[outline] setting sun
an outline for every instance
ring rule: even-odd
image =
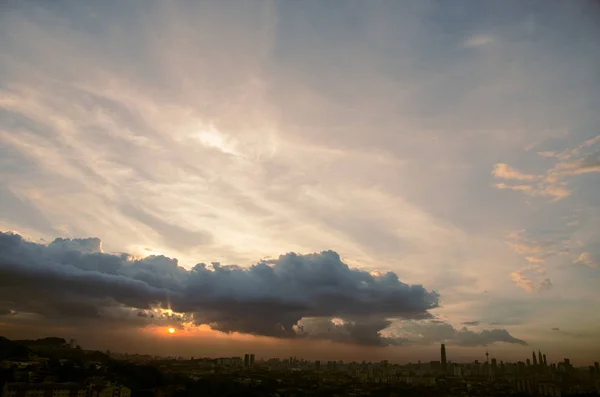
[[[175,332],[175,329],[171,327],[171,328],[168,329],[168,332],[172,334],[176,333]]]

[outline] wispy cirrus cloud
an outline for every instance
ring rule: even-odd
[[[572,191],[569,185],[569,177],[596,172],[600,172],[600,151],[581,153],[585,149],[594,146],[600,142],[600,135],[586,141],[577,147],[558,153],[547,151],[539,152],[540,156],[557,159],[554,165],[541,174],[530,174],[524,173],[504,163],[495,164],[492,174],[499,179],[519,181],[519,184],[496,183],[495,188],[505,190],[519,191],[531,196],[550,197],[555,201],[563,199],[571,195]]]
[[[527,292],[542,292],[547,290],[552,287],[552,281],[548,278],[543,278],[537,281],[532,280],[525,272],[524,270],[520,270],[522,271],[512,272],[510,275],[515,284],[516,285]],[[538,273],[542,273],[539,270]]]
[[[531,181],[539,178],[539,176],[530,174],[526,174],[508,165],[503,163],[495,164],[492,174],[496,177],[500,179],[510,179],[522,181]]]

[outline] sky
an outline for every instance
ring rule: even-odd
[[[439,343],[447,343],[449,360],[483,360],[486,349],[500,361],[524,360],[540,348],[554,362],[566,357],[583,366],[600,358],[600,293],[600,33],[600,4],[592,1],[315,1],[247,2],[7,0],[0,7],[0,329],[9,338],[56,336],[77,339],[84,347],[166,355],[227,356],[255,352],[258,358],[295,355],[309,359],[384,360],[399,362],[439,359]]]

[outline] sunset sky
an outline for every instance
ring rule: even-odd
[[[591,1],[265,1],[83,1],[7,0],[0,5],[0,332],[9,338],[56,336],[77,339],[84,347],[159,354],[227,356],[254,352],[258,358],[295,355],[312,359],[426,361],[438,358],[440,343],[447,343],[449,360],[483,360],[486,348],[497,359],[522,361],[540,348],[553,362],[568,357],[578,365],[600,359],[600,17],[600,3]]]

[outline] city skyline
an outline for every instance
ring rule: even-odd
[[[484,362],[457,363],[447,359],[445,345],[441,343],[439,360],[398,365],[385,359],[379,362],[355,361],[351,362],[311,360],[296,357],[253,360],[255,355],[251,353],[233,357],[165,357],[123,354],[85,350],[60,336],[34,340],[10,340],[0,337],[0,383],[4,397],[32,397],[40,395],[68,395],[82,397],[100,397],[107,395],[126,397],[143,395],[158,397],[175,395],[253,395],[260,396],[290,394],[329,396],[334,395],[362,395],[453,396],[522,396],[577,397],[598,395],[600,391],[600,365],[598,361],[585,367],[574,366],[568,357],[557,363],[546,363],[540,350],[537,354],[539,363],[532,365],[530,361],[506,362],[492,358],[486,349]],[[536,360],[536,354],[533,350],[531,359]]]
[[[209,2],[31,0],[4,2],[0,7],[0,326],[5,337],[20,339],[60,335],[96,349],[167,355],[229,355],[242,351],[262,356],[298,356],[402,362],[440,359],[440,343],[463,362],[489,354],[501,360],[559,361],[568,356],[573,364],[596,362],[600,356],[600,294],[600,177],[599,4],[593,1],[441,1],[437,0],[297,2],[293,1]]]

